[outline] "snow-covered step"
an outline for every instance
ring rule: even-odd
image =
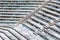
[[[58,4],[52,3],[47,4],[50,5],[57,7],[60,7]]]
[[[30,14],[27,12],[0,12],[1,15],[25,15]],[[19,14],[17,14],[17,13],[18,13]]]
[[[0,24],[15,24],[19,21],[0,21]]]
[[[11,35],[9,37],[13,36],[17,38],[17,40],[27,40],[24,37],[19,34],[13,29],[8,27],[0,27],[0,31],[2,31],[3,30],[3,32],[7,33],[10,32]],[[13,39],[16,40],[15,38]],[[7,32],[7,31],[9,31]],[[7,34],[7,35],[9,35]],[[5,31],[6,31],[6,32]]]
[[[28,23],[24,23],[23,25],[28,28],[32,31],[38,30],[30,24]]]
[[[0,40],[4,40],[3,37],[0,36]]]
[[[23,18],[0,18],[0,20],[21,20]]]
[[[44,8],[42,9],[46,11],[47,11],[48,15],[50,12],[50,15],[54,15],[52,16],[56,17],[60,16],[60,14],[56,12],[54,12],[51,10]]]
[[[40,23],[38,23],[32,20],[28,20],[28,23],[29,21],[32,25],[33,24],[38,28],[42,27],[43,29],[43,25],[40,25]]]
[[[55,40],[55,38],[47,33],[46,31],[43,35],[48,39],[51,40]]]
[[[52,20],[49,18],[40,13],[36,13],[35,16],[42,19],[43,20],[47,22],[51,22]]]
[[[43,9],[41,12],[44,12],[41,14],[43,14],[50,17],[55,20],[58,20],[58,18],[52,15],[48,14],[48,11],[47,11]]]
[[[11,33],[6,30],[2,29],[0,29],[0,31],[5,32],[3,33],[7,34],[8,37],[12,39],[19,40],[11,34],[9,34]]]
[[[60,3],[60,0],[52,0],[52,2],[56,3]]]
[[[0,26],[13,26],[17,24],[13,23],[15,24],[10,23],[12,24],[5,23],[7,24],[3,23],[0,23]]]
[[[0,16],[5,16],[16,17],[14,16],[19,17],[26,17],[27,14],[20,14],[22,15],[16,14],[9,14],[11,15],[7,14],[0,14]]]
[[[54,25],[50,27],[52,28],[49,28],[57,32],[58,33],[60,33],[59,29],[60,31],[60,28],[58,26]]]
[[[45,13],[46,12],[40,11],[39,10],[39,14],[43,15],[45,17],[51,21],[49,22],[53,22],[53,21],[57,19],[55,18],[54,17],[50,15]]]
[[[5,26],[10,25],[16,25],[16,22],[0,22],[1,26],[2,26],[7,25]],[[3,24],[4,24],[5,25],[3,25]]]
[[[25,11],[29,11],[29,12],[33,10],[3,10],[1,11],[0,9],[0,12],[16,12]]]
[[[23,8],[27,9],[28,8],[29,10],[29,8],[33,9],[31,8],[35,8],[37,7],[0,7],[0,9],[8,9],[6,8],[11,9],[23,9]]]
[[[59,40],[59,38],[46,31],[44,32],[49,35],[46,36],[50,35],[54,40]]]
[[[46,25],[48,21],[42,18],[43,18],[36,15],[34,17],[32,17],[32,19],[36,20],[41,23],[41,25]],[[35,19],[34,18],[35,17]],[[37,18],[37,19],[36,18]],[[38,19],[38,20],[37,19]]]
[[[59,35],[60,37],[60,35],[52,30],[50,29],[51,30],[46,30],[46,31],[55,37],[59,39],[60,39]]]
[[[5,40],[10,40],[4,33],[0,33],[1,38],[2,36],[3,38]],[[4,36],[5,37],[3,37],[3,36]]]
[[[59,24],[60,22],[55,23],[54,25],[50,26],[50,29],[44,31],[47,33],[51,36],[55,38],[56,40],[60,40],[60,36],[59,38],[60,34],[60,30],[59,32],[60,28]]]
[[[54,11],[59,14],[60,10],[60,8],[55,8],[52,6],[47,6],[44,8],[50,9],[48,10]]]
[[[47,40],[54,40],[56,39],[48,34],[49,33],[43,32],[45,33],[40,33],[38,34],[44,37],[42,38],[45,38]]]

